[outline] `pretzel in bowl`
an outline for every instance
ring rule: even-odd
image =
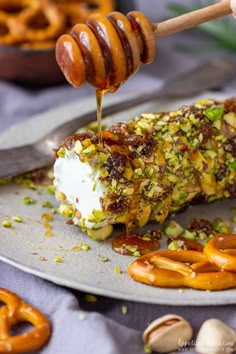
[[[75,0],[54,0],[54,2],[62,11],[65,15],[67,19],[67,28],[70,29],[78,23],[85,23],[89,16],[93,14],[100,13],[98,14],[106,15],[113,11],[115,6],[113,0]]]
[[[34,49],[38,49],[55,47],[56,39],[63,33],[67,33],[76,23],[84,23],[91,14],[98,13],[105,15],[114,10],[114,1],[112,0],[52,0],[0,0],[0,45],[16,45],[26,49],[30,48]]]
[[[50,335],[50,326],[48,320],[41,312],[25,303],[20,297],[6,289],[0,288],[0,301],[6,304],[0,308],[0,354],[13,353],[25,353],[37,350],[47,341]],[[27,322],[32,324],[34,328],[28,332],[19,335],[11,336],[10,331],[11,327],[21,322]]]
[[[137,259],[130,264],[128,268],[128,272],[131,277],[137,281],[150,285],[161,287],[171,287],[175,288],[188,287],[200,290],[221,290],[231,288],[236,286],[236,273],[223,270],[211,264],[202,252],[187,250],[180,250],[174,251],[164,250],[150,253]]]
[[[209,261],[217,266],[222,269],[234,272],[236,272],[236,235],[234,234],[221,234],[211,239],[207,244],[204,249],[204,253]]]
[[[0,0],[0,43],[6,45],[10,45],[15,44],[21,42],[24,35],[24,27],[22,23],[18,19],[19,13],[22,16],[28,16],[29,14],[33,14],[38,6],[38,0]]]

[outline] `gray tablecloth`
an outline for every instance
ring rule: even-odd
[[[52,335],[47,345],[37,353],[46,354],[143,354],[144,350],[141,335],[148,323],[154,319],[167,313],[175,313],[183,316],[190,321],[194,329],[194,339],[202,322],[208,318],[219,318],[236,330],[235,306],[231,305],[206,307],[184,307],[169,306],[138,303],[107,298],[99,296],[97,303],[86,303],[83,298],[84,294],[80,292],[58,286],[14,268],[9,265],[0,262],[0,286],[12,290],[21,296],[26,301],[35,306],[48,316],[52,325]],[[32,89],[0,81],[0,127],[1,131],[5,130],[15,123],[25,120],[35,114],[46,110],[59,104],[81,98],[87,95],[93,93],[93,89],[87,86],[78,91],[66,84],[55,87],[40,89]],[[135,87],[144,88],[152,82],[153,88],[155,79],[158,86],[161,81],[157,78],[170,76],[191,67],[199,61],[199,57],[186,55],[174,52],[169,45],[160,45],[162,49],[161,53],[153,65],[147,69],[145,73],[152,74],[147,81],[135,82]],[[134,86],[131,82],[123,90],[134,90]],[[122,311],[122,306],[126,306],[129,311],[124,315]],[[231,87],[230,94],[234,94],[235,86]],[[183,349],[186,353],[194,351]]]

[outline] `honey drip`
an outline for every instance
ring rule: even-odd
[[[97,122],[98,130],[99,144],[102,145],[102,138],[101,134],[102,128],[101,119],[102,121],[102,101],[103,103],[104,90],[101,90],[97,89],[96,92],[96,96],[97,114]]]
[[[96,89],[96,98],[97,116],[97,128],[98,132],[99,144],[102,145],[102,133],[101,135],[102,129],[102,112],[103,98],[105,94],[105,93],[109,92],[111,93],[116,92],[119,87],[119,85],[115,85],[113,86],[108,86],[108,88],[106,89]]]

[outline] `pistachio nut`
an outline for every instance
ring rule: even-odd
[[[234,352],[236,348],[236,334],[234,330],[221,321],[213,318],[214,319],[209,319],[203,323],[198,333],[196,340],[196,351],[202,354],[225,354],[225,353],[229,354]]]
[[[174,314],[167,314],[151,322],[144,332],[143,335],[143,341],[148,344],[151,349],[160,353],[166,353],[178,349],[179,347],[186,346],[192,338],[193,332],[191,325],[182,317]]]

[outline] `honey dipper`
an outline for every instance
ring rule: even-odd
[[[91,15],[85,24],[78,24],[73,27],[70,33],[62,35],[58,40],[56,46],[56,59],[63,73],[68,81],[75,87],[79,87],[86,82],[94,86],[99,90],[108,91],[114,91],[133,74],[137,71],[141,63],[152,63],[156,52],[156,39],[164,37],[193,27],[208,21],[228,15],[232,12],[230,5],[230,1],[228,0],[176,17],[160,23],[156,23],[152,24],[141,12],[135,11],[129,12],[126,16],[118,12],[112,12],[107,17],[99,14]]]

